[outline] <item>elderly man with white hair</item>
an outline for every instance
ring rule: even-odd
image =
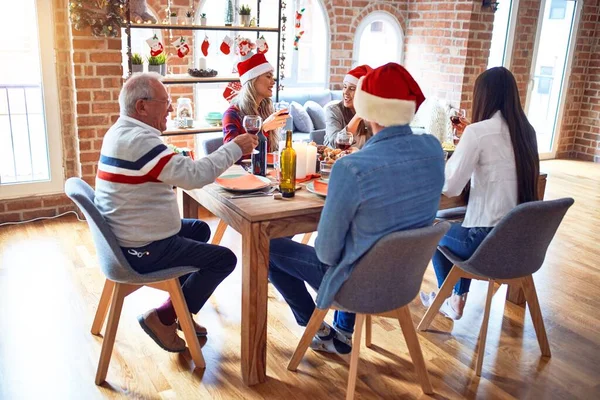
[[[183,294],[192,315],[199,311],[216,288],[235,269],[237,258],[228,248],[207,244],[211,230],[206,223],[195,219],[181,219],[173,186],[189,189],[199,188],[211,183],[244,154],[250,153],[257,146],[257,137],[247,134],[239,136],[210,155],[195,161],[170,150],[160,138],[161,132],[165,130],[168,116],[173,110],[171,100],[159,74],[153,73],[133,74],[125,83],[119,96],[120,117],[104,136],[96,179],[95,202],[117,238],[125,256],[133,268],[141,274],[179,266],[196,266],[197,271],[181,278]],[[178,326],[173,306],[169,298],[164,304],[141,315],[138,320],[145,332],[162,348],[171,352],[185,351],[186,343],[176,333]],[[197,336],[207,335],[207,329],[195,323]]]

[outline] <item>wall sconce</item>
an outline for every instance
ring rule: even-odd
[[[485,8],[489,8],[494,12],[496,12],[499,6],[499,1],[493,0],[483,0],[482,7]]]

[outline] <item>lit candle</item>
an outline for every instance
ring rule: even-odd
[[[308,145],[307,148],[306,169],[306,171],[307,175],[316,174],[317,147],[316,146]]]
[[[293,147],[296,152],[296,179],[302,179],[306,177],[306,163],[307,165],[306,159],[307,147],[306,143],[300,142],[294,142]]]
[[[207,63],[206,58],[202,57],[200,57],[199,60],[199,66],[198,68],[202,70],[202,69],[205,70],[207,69]]]

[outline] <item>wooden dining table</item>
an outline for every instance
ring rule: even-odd
[[[210,184],[201,189],[187,190],[177,189],[184,218],[197,218],[200,204],[242,235],[242,302],[241,325],[241,370],[244,383],[249,386],[264,382],[266,378],[267,323],[268,277],[269,248],[271,239],[316,231],[324,204],[325,199],[310,192],[304,187],[296,192],[295,197],[290,199],[275,199],[271,196],[231,199],[232,193],[226,191],[215,184]],[[465,205],[465,199],[461,197],[450,198],[442,196],[439,209],[445,209]],[[525,298],[518,288],[509,288],[508,300],[522,304]],[[546,174],[541,174],[539,184],[543,199],[546,181]],[[230,168],[226,173],[243,173],[243,169],[237,165]]]

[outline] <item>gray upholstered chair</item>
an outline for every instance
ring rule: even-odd
[[[100,267],[106,278],[104,287],[91,330],[92,334],[99,335],[107,315],[110,302],[110,312],[102,346],[95,382],[98,386],[105,381],[107,373],[123,303],[125,297],[143,286],[148,286],[169,292],[193,360],[197,368],[204,368],[205,364],[200,345],[196,336],[190,313],[183,295],[178,277],[196,271],[195,267],[178,267],[147,274],[139,274],[131,267],[124,256],[115,236],[94,203],[95,194],[93,189],[80,178],[69,178],[65,184],[65,193],[79,208],[86,218],[96,250]]]
[[[454,221],[458,222],[464,220],[466,213],[466,206],[455,207],[446,209],[438,210],[436,214],[436,220],[441,221]]]
[[[551,353],[533,280],[532,274],[540,269],[544,261],[547,249],[569,207],[575,202],[571,197],[550,201],[537,201],[525,203],[517,206],[503,218],[489,234],[470,258],[464,260],[452,253],[447,247],[438,248],[454,265],[433,302],[423,317],[417,329],[421,331],[427,329],[443,303],[451,294],[453,287],[460,278],[467,278],[488,281],[488,288],[483,321],[480,333],[476,369],[477,376],[481,375],[489,315],[494,283],[518,285],[523,289],[535,330],[542,355],[550,357]]]
[[[423,392],[429,395],[433,392],[419,343],[408,306],[418,293],[428,264],[439,241],[449,228],[449,223],[441,222],[434,226],[412,230],[391,233],[381,239],[358,261],[349,278],[335,296],[334,308],[357,313],[347,392],[347,399],[354,398],[362,329],[366,317],[376,314],[398,319],[419,379]],[[295,371],[329,309],[316,308],[308,324],[297,348],[288,366],[288,370]],[[329,283],[326,275],[321,285],[320,290],[328,287]],[[370,346],[370,334],[367,330],[367,346]]]

